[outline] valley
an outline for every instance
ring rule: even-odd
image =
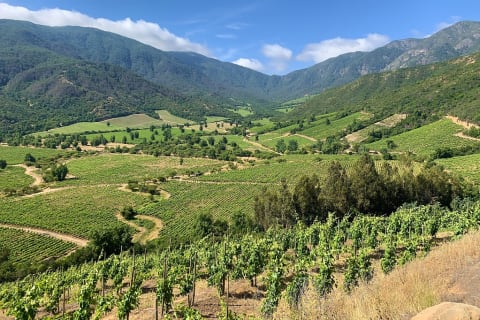
[[[334,59],[283,77],[268,76],[191,53],[166,53],[119,36],[77,27],[55,29],[0,19],[1,38],[12,46],[0,49],[0,276],[0,319],[143,319],[152,318],[285,319],[363,319],[382,318],[403,319],[456,294],[441,281],[436,282],[418,270],[437,267],[445,279],[455,278],[455,272],[437,261],[458,261],[454,270],[474,270],[468,259],[479,260],[477,246],[480,224],[480,151],[479,124],[480,53],[475,53],[476,44],[441,56],[440,41],[469,43],[475,32],[457,35],[470,28],[477,31],[478,23],[461,22],[426,39],[410,42],[411,51],[428,45],[433,55],[416,64],[408,49],[400,53],[393,43],[369,53],[348,54],[352,59],[336,81],[323,83],[319,74],[340,62]],[[383,60],[362,77],[355,67],[383,53]],[[115,52],[142,57],[137,64],[126,65]],[[404,295],[395,304],[387,288],[394,283]],[[112,54],[103,58],[99,51],[108,43]],[[452,253],[460,248],[469,254],[461,259]],[[142,58],[158,62],[147,69]],[[77,39],[90,38],[90,48]],[[314,79],[304,80],[304,74],[318,74]],[[465,295],[460,301],[480,303]],[[28,34],[38,37],[37,43],[30,42]],[[61,41],[60,35],[76,34]]]

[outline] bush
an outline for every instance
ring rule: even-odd
[[[133,208],[132,206],[127,206],[129,207],[124,207],[121,212],[121,214],[125,219],[129,220],[134,219],[137,214],[137,213]]]
[[[6,160],[0,159],[0,169],[5,169],[7,165],[7,164]]]

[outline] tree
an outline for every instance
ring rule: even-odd
[[[97,230],[93,231],[90,236],[91,244],[88,244],[99,254],[103,250],[106,255],[114,254],[118,254],[122,250],[126,250],[133,246],[132,239],[132,233],[130,227],[126,225],[120,225],[112,228],[106,229]]]
[[[355,199],[355,206],[358,211],[365,213],[379,213],[379,209],[384,207],[382,202],[381,196],[382,190],[383,192],[382,180],[375,167],[375,163],[372,157],[367,154],[363,154],[357,161],[350,176],[352,193]]]
[[[289,140],[288,143],[288,148],[287,146],[288,151],[293,152],[298,150],[298,144],[297,140],[292,139],[294,140]]]
[[[281,139],[277,142],[276,147],[276,151],[280,153],[284,153],[286,151],[287,147],[284,140],[282,139]]]
[[[30,153],[27,153],[25,156],[24,161],[27,163],[34,163],[36,162],[36,158]]]
[[[293,196],[293,202],[298,220],[303,221],[305,224],[309,225],[313,223],[316,218],[321,221],[325,220],[326,216],[321,216],[321,207],[319,201],[320,185],[318,177],[314,175],[310,177],[306,176],[302,176],[296,185],[294,189]]]
[[[60,181],[66,180],[65,179],[68,173],[68,169],[66,165],[64,164],[62,164],[58,166],[54,166],[52,169],[52,173],[55,179],[55,180]]]
[[[5,169],[7,167],[7,163],[6,160],[0,159],[0,169]]]
[[[343,217],[350,209],[352,205],[351,182],[344,167],[337,161],[333,161],[329,167],[327,176],[323,190],[319,196],[326,212],[336,212],[338,216]]]
[[[134,218],[137,213],[133,208],[132,206],[126,206],[128,207],[124,207],[121,211],[121,214],[125,219],[130,220]]]

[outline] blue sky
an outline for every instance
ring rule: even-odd
[[[372,0],[356,1],[337,0],[333,1],[309,0],[246,0],[242,1],[192,0],[40,0],[0,0],[0,18],[26,20],[45,25],[74,25],[95,27],[127,36],[166,51],[194,51],[224,61],[236,63],[269,74],[285,74],[291,71],[307,67],[343,53],[355,51],[370,51],[391,41],[406,38],[422,38],[456,22],[464,20],[480,21],[480,0],[430,0],[376,1]]]

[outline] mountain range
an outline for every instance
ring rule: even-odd
[[[138,112],[152,113],[156,109],[166,109],[176,114],[195,119],[208,115],[234,116],[229,109],[233,106],[249,103],[256,107],[268,107],[290,99],[318,93],[353,81],[365,75],[438,62],[480,51],[480,22],[461,22],[442,30],[427,38],[398,40],[370,52],[354,52],[330,59],[306,69],[298,70],[283,76],[270,76],[227,62],[223,62],[194,53],[162,51],[128,38],[95,29],[78,27],[48,27],[22,21],[0,20],[0,109],[0,132],[19,131],[30,132],[77,121],[88,121]]]

